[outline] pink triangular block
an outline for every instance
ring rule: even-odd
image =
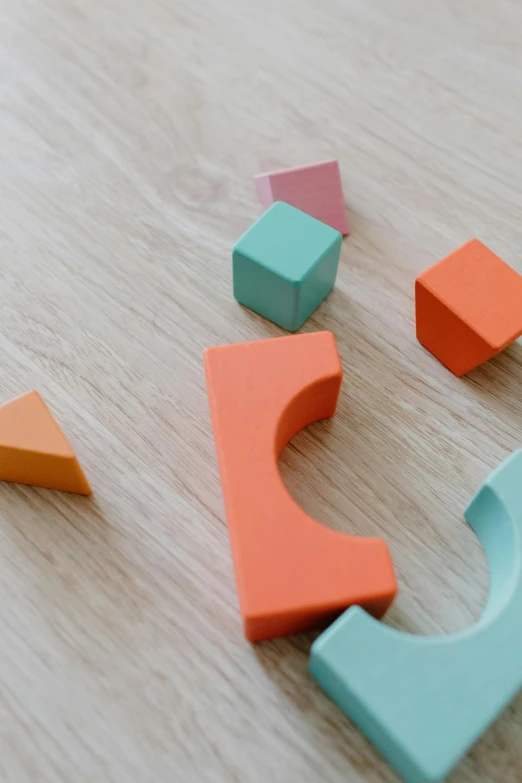
[[[334,159],[322,162],[260,174],[254,178],[256,189],[261,202],[266,208],[276,201],[283,201],[327,224],[344,235],[348,234],[349,230],[338,162]]]

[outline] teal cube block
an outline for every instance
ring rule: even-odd
[[[329,293],[335,284],[342,240],[342,236],[338,231],[284,202],[275,202],[247,231],[236,244],[233,251],[233,275],[234,297],[243,305],[290,331],[297,331]]]

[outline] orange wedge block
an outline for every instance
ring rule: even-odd
[[[86,495],[91,494],[91,489],[72,448],[37,391],[32,391],[1,406],[0,407],[0,480],[25,484]]]

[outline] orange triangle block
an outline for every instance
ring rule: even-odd
[[[0,406],[0,480],[13,482],[86,495],[91,494],[91,489],[72,448],[37,391],[32,391],[18,398]]]

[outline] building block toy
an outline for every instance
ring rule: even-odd
[[[261,202],[266,207],[277,201],[282,201],[291,205],[337,230],[343,235],[347,235],[349,231],[339,166],[335,159],[312,164],[279,170],[258,175],[254,179],[257,192]]]
[[[71,492],[86,495],[91,494],[91,489],[71,447],[37,391],[32,391],[20,397],[0,406],[0,480]]]
[[[442,780],[518,692],[522,683],[522,450],[518,450],[498,467],[485,482],[465,512],[465,517],[482,542],[490,565],[490,595],[482,619],[470,629],[444,637],[419,637],[400,632],[376,621],[357,607],[351,608],[317,639],[312,648],[310,671],[328,693],[377,747],[407,783],[431,783]]]
[[[278,458],[287,443],[305,426],[334,414],[342,378],[342,371],[334,337],[329,331],[209,348],[204,356],[208,393],[245,638],[253,641],[291,634],[325,626],[353,603],[362,604],[372,615],[381,616],[394,598],[397,587],[389,551],[383,540],[353,537],[334,532],[311,519],[290,496],[279,473]]]
[[[502,351],[522,334],[522,276],[504,262],[478,240],[473,239],[430,268],[418,277],[415,284],[417,334],[418,340],[455,375],[462,376]]]
[[[287,204],[277,201],[263,214],[237,242],[233,251],[233,276],[234,296],[242,304],[291,332],[298,330],[331,291],[335,283],[342,241],[341,233]]]

